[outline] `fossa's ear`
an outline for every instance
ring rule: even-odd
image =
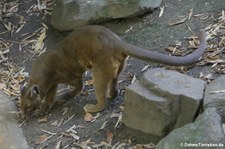
[[[31,97],[38,96],[39,94],[39,88],[36,84],[32,86],[31,89]]]

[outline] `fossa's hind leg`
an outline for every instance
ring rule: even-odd
[[[108,97],[109,99],[113,99],[117,97],[118,93],[118,78],[121,72],[123,71],[125,63],[125,59],[118,67],[114,67],[115,71],[114,69],[115,75],[114,73],[114,78],[110,80],[109,86],[109,90]]]
[[[101,111],[105,108],[106,104],[107,93],[108,89],[107,90],[110,81],[113,77],[112,73],[110,72],[106,72],[108,71],[106,70],[111,68],[104,69],[106,68],[101,68],[97,67],[96,70],[94,67],[93,70],[93,74],[94,86],[97,102],[97,104],[87,104],[84,108],[86,112],[97,112]]]

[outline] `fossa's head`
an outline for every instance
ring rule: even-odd
[[[25,84],[20,86],[20,100],[19,104],[21,111],[22,116],[23,116],[27,117],[25,116],[31,115],[31,112],[35,110],[35,108],[39,106],[40,102],[40,92],[39,88],[36,84],[32,85]]]

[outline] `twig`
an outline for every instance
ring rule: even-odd
[[[46,130],[42,129],[42,131],[48,134],[52,135],[56,135],[58,133],[53,133]]]

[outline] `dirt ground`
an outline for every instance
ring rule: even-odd
[[[138,79],[143,73],[143,69],[148,64],[149,68],[158,67],[165,67],[157,64],[151,64],[132,58],[128,59],[127,66],[121,75],[119,83],[120,95],[114,100],[109,102],[107,108],[102,112],[91,115],[85,115],[83,108],[86,103],[95,103],[95,96],[93,88],[91,84],[91,74],[89,71],[85,77],[85,91],[82,95],[78,96],[73,99],[68,99],[67,95],[61,94],[58,97],[59,102],[53,108],[49,114],[43,117],[33,117],[28,121],[21,124],[26,138],[30,146],[34,148],[45,148],[47,149],[60,148],[127,148],[131,147],[135,148],[155,148],[153,144],[157,143],[158,139],[153,139],[149,136],[125,127],[121,122],[121,117],[123,109],[124,91],[127,85],[129,85],[134,77]],[[183,54],[191,49],[184,50],[190,45],[184,37],[189,37],[200,29],[204,29],[218,22],[221,13],[225,6],[224,0],[162,0],[161,9],[156,10],[151,14],[147,14],[143,16],[134,18],[117,20],[100,24],[109,28],[119,35],[124,40],[135,45],[151,50],[155,50],[166,53],[165,50],[168,46],[174,47],[174,44],[181,49],[174,52],[177,54]],[[54,46],[54,44],[68,34],[68,32],[59,32],[53,29],[49,22],[53,1],[47,0],[47,7],[37,7],[37,0],[3,0],[3,6],[0,15],[0,31],[1,51],[6,53],[0,54],[1,58],[9,58],[0,62],[0,70],[3,71],[13,68],[25,68],[22,72],[30,72],[33,63],[38,55]],[[207,62],[201,62],[196,65],[189,68],[179,67],[168,67],[168,68],[177,70],[192,76],[203,79],[209,82],[214,78],[224,73],[224,65],[214,61],[222,58],[223,48],[225,44],[221,44],[217,47],[211,48],[221,52],[213,60],[203,59]],[[44,48],[36,45],[44,31],[47,36],[44,40]],[[224,39],[225,33],[224,31],[220,34],[223,38],[213,38],[210,42],[217,43]],[[18,95],[18,90],[13,94],[8,93],[14,101],[16,95]],[[61,84],[58,90],[61,90],[67,86]],[[159,18],[160,12],[164,14]],[[212,68],[213,63],[217,65]],[[10,49],[8,51],[2,49]]]

